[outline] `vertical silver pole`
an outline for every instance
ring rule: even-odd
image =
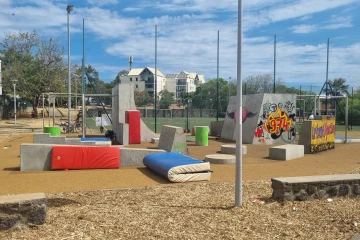
[[[316,94],[314,97],[314,116],[316,116],[317,107],[315,106],[317,105],[316,100]]]
[[[50,95],[48,95],[48,125],[50,128]]]
[[[52,97],[54,97],[53,106],[53,126],[55,126],[55,95]]]
[[[348,141],[348,96],[346,96],[346,100],[345,113],[345,143],[349,142]]]
[[[327,59],[326,74],[326,96],[325,103],[326,111],[326,115],[328,115],[328,96],[327,98],[328,94],[328,78],[329,62],[329,39],[328,37],[327,48]]]
[[[274,36],[274,76],[273,89],[273,93],[277,92],[276,91],[276,33]]]
[[[17,118],[16,114],[16,110],[17,112],[16,107],[16,85],[14,82],[13,86],[14,92],[14,125],[16,125],[16,119],[17,121],[16,116]]]
[[[67,132],[69,132],[69,128],[71,123],[71,80],[70,63],[70,21],[69,19],[70,13],[69,11],[67,15],[67,19],[68,41],[68,127]]]
[[[216,90],[216,121],[218,121],[219,115],[219,49],[220,39],[219,30],[218,30],[217,53],[217,73]]]
[[[85,20],[83,17],[83,34],[82,38],[83,43],[82,52],[83,50],[82,66],[82,138],[85,138],[86,134],[86,120],[85,122],[86,117],[85,100],[85,41],[84,37],[85,29]]]
[[[156,134],[157,130],[157,25],[155,25],[155,74],[154,81],[155,79],[154,88],[154,98],[155,96],[154,103],[154,110],[155,122],[154,131]]]
[[[236,113],[237,117],[236,126],[237,124],[236,131],[236,168],[235,191],[235,206],[242,206],[242,0],[238,0],[238,37],[237,60],[237,90]]]
[[[44,120],[45,116],[44,101],[44,92],[42,95],[42,113],[43,117],[42,115],[43,119],[43,130],[45,126],[45,118]]]

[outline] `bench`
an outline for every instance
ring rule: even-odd
[[[304,157],[304,146],[302,145],[298,145],[289,144],[285,145],[270,147],[269,152],[269,158],[273,160],[290,160],[299,158]]]
[[[295,200],[300,201],[338,197],[356,197],[360,195],[360,174],[339,174],[337,175],[331,175],[309,176],[297,177],[275,178],[271,178],[273,192],[272,197],[273,199],[283,201],[293,201]]]

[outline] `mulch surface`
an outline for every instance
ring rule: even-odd
[[[85,170],[20,172],[20,143],[32,143],[32,134],[0,135],[0,195],[37,192],[46,192],[48,199],[48,214],[46,224],[36,227],[26,228],[21,231],[0,231],[0,239],[171,239],[176,238],[191,239],[348,239],[360,231],[360,199],[338,198],[331,202],[320,200],[305,202],[274,202],[271,198],[271,178],[276,177],[317,175],[360,172],[360,144],[337,144],[335,149],[291,161],[276,161],[268,159],[269,146],[261,145],[248,145],[248,154],[243,156],[243,207],[234,207],[234,193],[235,165],[211,165],[212,172],[211,182],[205,182],[178,184],[170,183],[149,171],[144,167],[130,167],[112,170]],[[220,151],[221,145],[229,142],[211,138],[208,147],[200,147],[188,142],[189,156],[203,160],[206,154],[212,154]],[[133,147],[155,148],[154,144],[144,143]],[[255,199],[263,201],[263,204],[254,203]]]

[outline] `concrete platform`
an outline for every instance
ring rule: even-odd
[[[221,153],[226,154],[236,154],[236,144],[229,144],[225,145],[221,145]],[[242,145],[242,155],[248,154],[247,153],[247,147],[246,145]]]
[[[12,195],[0,196],[0,230],[3,230],[13,228],[22,229],[24,225],[41,225],[45,223],[46,215],[47,211],[46,204],[46,195],[43,193],[34,193],[30,194],[24,194]]]
[[[236,160],[236,156],[232,155],[224,154],[210,154],[205,156],[205,161],[209,161],[210,163],[217,164],[235,164]]]
[[[296,145],[289,144],[285,145],[281,145],[279,146],[270,147],[269,152],[269,158],[273,160],[290,160],[299,158],[304,157],[304,145]]]

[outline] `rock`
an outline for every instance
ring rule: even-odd
[[[309,185],[307,189],[308,194],[313,194],[317,191],[317,187],[314,185]]]
[[[38,205],[32,206],[28,216],[28,224],[35,225],[41,225],[45,223],[47,209],[45,204],[42,204]]]
[[[20,220],[21,220],[21,215],[19,214],[2,214],[4,215],[0,215],[0,230],[3,230],[8,229],[12,227]]]
[[[352,189],[352,193],[355,195],[359,195],[360,193],[360,186],[358,184],[354,184],[356,185],[353,185]]]
[[[340,185],[339,190],[339,196],[346,196],[348,195],[350,191],[350,187],[348,185],[342,184],[344,185]]]
[[[337,196],[338,192],[338,188],[335,186],[331,187],[330,187],[327,192],[331,197],[333,197]]]
[[[301,190],[296,196],[295,198],[297,199],[295,200],[304,201],[308,200],[308,196],[309,197],[307,192],[305,190]]]
[[[325,198],[327,194],[325,190],[318,190],[315,194],[316,198],[320,199],[324,199]]]

